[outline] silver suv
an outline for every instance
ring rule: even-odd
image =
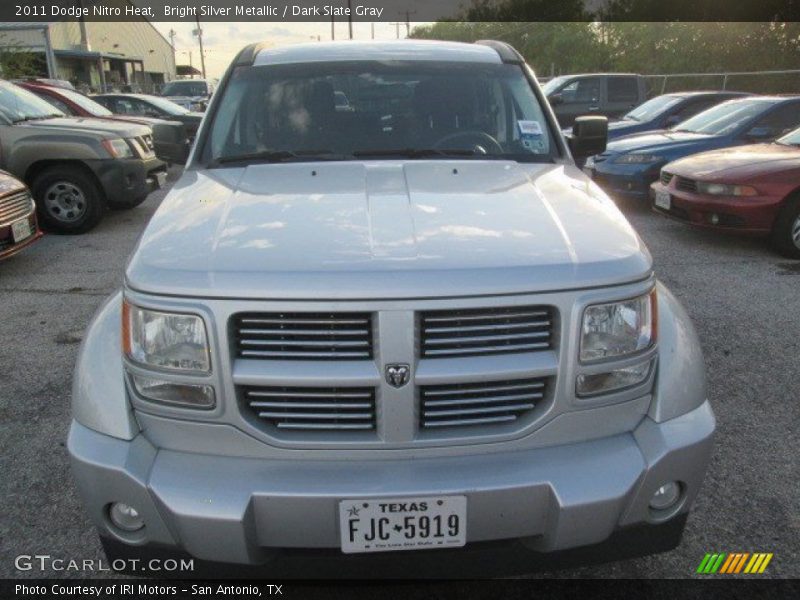
[[[153,217],[128,264],[123,289],[104,303],[87,332],[75,373],[69,450],[79,490],[109,554],[181,552],[208,561],[261,565],[288,549],[323,549],[346,554],[398,551],[398,561],[432,550],[505,540],[546,559],[582,546],[601,560],[675,547],[708,465],[715,423],[706,395],[702,354],[692,325],[676,299],[653,275],[650,253],[612,201],[575,166],[573,158],[603,151],[607,130],[605,117],[581,117],[566,142],[532,72],[512,48],[497,42],[467,43],[407,42],[315,44],[273,49],[251,46],[239,53],[216,93],[187,160],[177,124],[156,125],[155,137],[176,150],[169,162],[187,162],[186,170]],[[335,110],[338,93],[346,95],[351,110]]]

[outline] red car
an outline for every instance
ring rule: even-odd
[[[163,121],[159,119],[141,116],[116,115],[102,105],[85,95],[73,90],[44,83],[38,81],[30,81],[18,82],[17,85],[35,94],[68,115],[80,117],[88,117],[127,122],[151,126]]]
[[[6,258],[32,244],[42,236],[37,223],[33,198],[24,183],[4,171],[0,171],[0,260]]]
[[[662,168],[660,180],[651,185],[651,197],[655,211],[697,226],[751,235],[769,236],[775,248],[787,256],[800,259],[800,128],[771,143],[742,146],[696,154],[667,164]]]

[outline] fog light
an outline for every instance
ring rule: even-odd
[[[208,410],[215,408],[215,395],[213,387],[206,385],[195,385],[172,382],[133,374],[132,381],[136,392],[145,399],[157,402],[190,408],[204,409]]]
[[[673,507],[679,499],[681,495],[681,485],[675,481],[666,483],[657,489],[650,502],[650,506],[653,510],[662,511]]]
[[[109,517],[112,523],[121,530],[128,532],[134,532],[144,528],[144,522],[136,509],[131,506],[120,502],[111,504],[109,511]]]
[[[715,214],[712,214],[710,218],[710,220],[711,224],[716,225],[718,224],[720,220],[719,215]]]

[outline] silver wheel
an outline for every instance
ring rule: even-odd
[[[791,228],[790,232],[791,238],[795,246],[800,250],[800,213],[794,221]]]
[[[86,213],[87,207],[87,201],[84,192],[74,184],[68,181],[58,181],[48,187],[43,196],[44,207],[51,216],[59,221],[66,222],[74,222],[80,219]]]

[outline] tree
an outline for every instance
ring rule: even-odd
[[[31,51],[29,48],[16,44],[8,38],[6,34],[0,34],[0,75],[6,79],[13,79],[40,75],[41,71],[42,59],[41,55]]]

